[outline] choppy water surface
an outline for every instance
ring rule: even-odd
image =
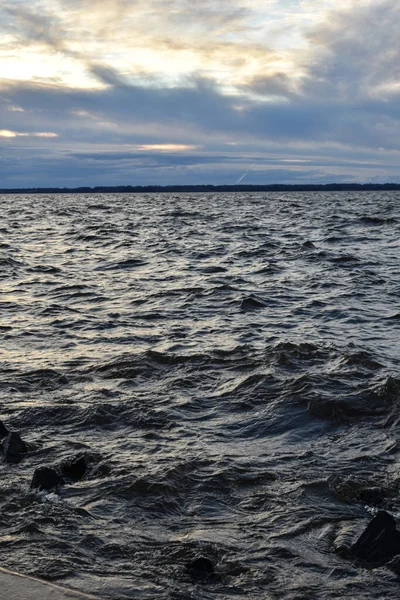
[[[335,193],[180,195],[2,196],[0,230],[1,324],[0,376],[1,420],[29,444],[30,451],[19,464],[0,463],[0,562],[4,566],[115,599],[276,599],[283,600],[399,598],[399,577],[390,566],[369,569],[334,552],[343,537],[356,538],[378,505],[400,517],[399,441],[400,346],[399,193]],[[37,466],[56,464],[87,449],[93,461],[83,480],[63,486],[57,494],[29,491],[32,475]],[[199,580],[188,573],[186,564],[201,554],[215,563],[215,576]]]

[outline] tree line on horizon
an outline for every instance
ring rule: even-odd
[[[314,191],[371,191],[400,190],[400,184],[392,183],[385,183],[381,184],[371,183],[329,183],[327,184],[281,184],[253,185],[249,184],[241,185],[159,185],[137,186],[126,185],[124,186],[112,186],[78,187],[72,188],[62,187],[12,188],[0,189],[0,194],[37,193],[50,193],[54,194],[73,193],[156,193],[193,192],[284,192],[297,191],[301,192]]]

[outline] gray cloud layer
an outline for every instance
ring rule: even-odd
[[[397,165],[400,149],[400,44],[397,32],[400,14],[400,5],[395,0],[385,0],[331,14],[331,20],[312,28],[308,34],[313,52],[299,57],[304,74],[299,79],[285,73],[258,75],[229,95],[218,82],[208,77],[193,76],[172,87],[162,87],[155,81],[145,86],[108,64],[86,59],[86,67],[97,81],[107,87],[86,90],[26,82],[3,82],[0,92],[0,128],[23,133],[54,132],[59,136],[55,139],[22,137],[1,138],[0,169],[0,186],[183,183],[234,183],[245,170],[251,167],[246,179],[249,183],[271,182],[353,180],[364,181],[400,181]],[[9,8],[20,27],[21,36],[46,43],[56,51],[75,53],[67,47],[61,23],[49,17],[43,20],[25,8]],[[231,25],[244,16],[236,5],[224,19],[219,19],[213,2],[207,2],[201,9],[216,27]],[[189,149],[170,152],[138,148],[154,144],[187,144]],[[112,9],[123,13],[127,3],[121,0]],[[74,0],[79,9],[84,3]]]

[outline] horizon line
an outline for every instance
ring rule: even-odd
[[[53,187],[47,186],[20,188],[0,188],[0,195],[24,193],[28,194],[51,193],[55,194],[78,193],[137,193],[200,192],[214,191],[219,192],[275,192],[308,191],[393,191],[400,190],[400,183],[337,183],[333,182],[324,184],[230,184],[199,184],[177,185],[170,184],[166,185],[124,185],[102,186]]]

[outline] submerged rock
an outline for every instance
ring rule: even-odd
[[[73,458],[63,461],[60,466],[60,472],[62,476],[72,481],[77,481],[83,478],[87,471],[91,461],[91,457],[87,452],[80,454]]]
[[[367,488],[360,491],[359,496],[359,500],[364,503],[373,506],[378,506],[382,504],[386,499],[387,493],[383,488],[375,487]]]
[[[240,309],[245,312],[259,309],[267,307],[266,306],[266,302],[253,296],[249,296],[249,297],[243,299],[240,305]]]
[[[64,480],[56,470],[50,467],[40,467],[35,470],[32,480],[31,485],[31,489],[35,489],[47,491],[51,491],[57,489],[59,486],[64,484]]]
[[[379,511],[376,515],[370,522],[355,544],[351,548],[352,555],[362,560],[369,562],[382,564],[390,560],[395,556],[400,554],[400,533],[397,531],[395,519],[390,514],[385,511]]]
[[[187,571],[192,578],[199,579],[203,579],[209,577],[214,574],[214,566],[212,562],[209,558],[203,556],[199,556],[191,561],[186,565]]]
[[[4,458],[7,462],[15,463],[19,462],[28,451],[28,447],[17,432],[10,432],[2,442],[2,450]]]
[[[380,507],[393,493],[390,487],[372,485],[367,481],[361,477],[357,476],[335,476],[329,478],[328,483],[330,491],[334,493],[341,501],[350,502],[357,501],[372,506]]]
[[[8,435],[9,431],[6,427],[2,421],[0,421],[0,439],[2,439]]]
[[[355,536],[359,533],[359,529],[356,522],[347,522],[342,524],[339,530],[336,534],[334,538],[333,543],[334,550],[337,554],[343,558],[350,559],[352,558],[352,551],[353,543]]]
[[[31,489],[36,489],[49,491],[57,489],[58,486],[63,485],[67,482],[74,482],[78,481],[84,477],[93,458],[88,452],[83,452],[72,458],[64,460],[63,462],[54,468],[50,467],[40,467],[35,470],[31,484]]]

